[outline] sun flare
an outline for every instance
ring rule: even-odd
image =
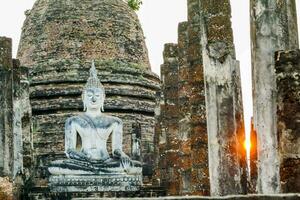
[[[243,143],[245,150],[246,148],[247,152],[250,152],[251,147],[251,143],[250,139],[246,139],[244,142],[244,145]]]

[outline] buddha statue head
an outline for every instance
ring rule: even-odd
[[[88,112],[93,111],[100,111],[98,112],[104,111],[105,89],[104,91],[104,88],[97,76],[97,71],[95,67],[94,60],[92,63],[92,66],[90,70],[90,76],[88,79],[83,91],[82,96],[84,108],[84,111]]]

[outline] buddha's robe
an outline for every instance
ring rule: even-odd
[[[65,153],[69,159],[56,161],[52,162],[48,168],[51,174],[95,174],[118,173],[124,173],[130,171],[135,173],[135,170],[140,170],[141,164],[140,162],[130,160],[122,151],[122,130],[123,128],[122,121],[118,118],[102,114],[94,118],[84,114],[76,116],[67,119],[65,126]],[[113,156],[111,158],[107,150],[107,141],[110,135],[112,133],[112,152]],[[77,137],[77,133],[81,137],[82,147],[80,151],[76,151]]]

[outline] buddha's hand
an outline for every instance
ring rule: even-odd
[[[74,150],[68,150],[66,153],[66,154],[68,158],[82,161],[89,161],[90,159],[87,155],[81,152],[78,152]]]
[[[132,162],[130,158],[123,152],[120,150],[118,149],[114,151],[114,157],[120,159],[123,167],[126,172],[128,172],[128,171],[132,166]]]
[[[121,159],[127,157],[129,160],[129,158],[124,152],[119,149],[115,149],[117,150],[114,150],[113,155],[114,158]]]
[[[121,159],[121,162],[125,172],[128,173],[129,173],[131,168],[132,168],[132,163],[130,159],[128,158],[123,158],[125,159]]]

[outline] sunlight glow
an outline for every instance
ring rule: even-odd
[[[250,152],[251,148],[251,143],[250,139],[246,138],[248,139],[245,140],[243,145],[247,152],[247,153]]]

